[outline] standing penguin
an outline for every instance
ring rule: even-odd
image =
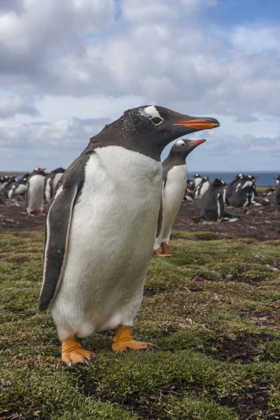
[[[57,185],[60,180],[62,176],[65,171],[65,169],[61,168],[57,168],[48,174],[46,178],[45,189],[45,195],[46,201],[50,204],[51,201],[54,195]]]
[[[280,211],[280,175],[276,176],[278,177],[275,177],[276,182],[275,197],[274,196],[275,203],[278,207],[278,211]]]
[[[105,127],[101,132],[91,139],[89,145],[65,172],[60,186],[50,207],[47,219],[44,276],[39,305],[39,310],[45,310],[49,305],[62,345],[62,361],[70,366],[79,363],[88,365],[93,353],[81,348],[74,336],[87,337],[95,331],[117,328],[112,350],[121,351],[153,348],[151,344],[132,340],[130,329],[142,302],[145,276],[152,253],[157,223],[159,216],[162,187],[162,171],[160,159],[161,152],[167,144],[180,136],[191,132],[218,127],[218,121],[211,118],[197,118],[177,113],[163,107],[143,106],[125,112],[121,118]]]
[[[195,199],[201,199],[206,192],[209,188],[210,184],[210,179],[207,177],[203,177],[201,181],[195,190]]]
[[[185,195],[184,198],[186,201],[193,202],[195,197],[194,188],[195,190],[195,185],[193,181],[189,179],[187,179],[187,186],[185,191]]]
[[[35,168],[31,174],[28,180],[26,190],[26,201],[27,213],[32,216],[37,213],[42,216],[46,215],[43,213],[44,203],[45,176],[46,177],[45,169],[39,168]]]
[[[195,149],[198,145],[203,144],[206,140],[201,140],[194,141],[186,140],[179,140],[173,145],[168,156],[163,163],[162,167],[163,171],[162,211],[162,219],[161,228],[157,233],[154,246],[154,250],[159,257],[165,257],[172,256],[172,254],[168,254],[168,248],[172,227],[174,223],[181,206],[185,191],[187,182],[187,170],[186,159],[190,152]],[[159,251],[161,246],[163,253]]]
[[[201,199],[200,204],[200,220],[220,222],[223,221],[234,222],[240,220],[240,217],[235,217],[226,212],[225,211],[225,196],[226,192],[225,187],[226,186],[225,182],[218,178],[216,178],[210,185],[209,189],[206,192]]]
[[[191,176],[194,178],[195,190],[201,182],[203,178],[200,174],[196,174]]]

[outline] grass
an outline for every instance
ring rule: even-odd
[[[279,317],[280,241],[262,242],[251,240],[219,240],[218,234],[209,232],[194,234],[174,231],[171,250],[177,254],[171,259],[152,258],[147,278],[143,304],[135,322],[133,333],[135,338],[152,342],[163,348],[160,352],[134,352],[119,354],[111,352],[113,331],[96,334],[83,341],[84,347],[96,351],[98,358],[90,369],[80,365],[70,370],[60,363],[60,346],[50,312],[40,313],[37,307],[42,272],[43,232],[25,232],[21,233],[1,233],[0,238],[1,287],[0,292],[0,379],[11,382],[9,386],[0,385],[0,419],[7,419],[167,419],[235,420],[240,419],[280,419],[280,321]]]

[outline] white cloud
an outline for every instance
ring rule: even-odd
[[[18,114],[23,114],[28,115],[35,116],[39,115],[39,112],[34,105],[33,100],[34,99],[19,97],[21,96],[6,96],[2,95],[4,96],[0,96],[0,119],[4,119],[13,117]]]
[[[231,35],[231,40],[233,47],[248,54],[257,54],[271,51],[276,50],[280,53],[280,46],[279,42],[280,36],[280,31],[278,27],[270,27],[264,26],[260,24],[260,26],[240,27],[235,28]]]
[[[280,82],[279,63],[280,59],[279,42],[280,36],[279,29],[268,23],[249,24],[226,30],[215,31],[201,16],[208,7],[220,7],[217,0],[101,0],[50,0],[40,2],[36,0],[11,0],[7,3],[0,0],[0,81],[6,88],[0,102],[0,144],[5,152],[0,155],[17,159],[17,147],[26,157],[24,149],[36,152],[38,144],[42,144],[45,156],[50,156],[51,147],[69,158],[82,149],[87,140],[96,130],[100,118],[116,119],[125,109],[143,104],[158,104],[189,114],[218,117],[222,127],[224,122],[226,129],[224,137],[228,140],[214,150],[218,155],[225,151],[230,154],[238,144],[253,153],[247,133],[258,146],[258,137],[277,139],[279,134]],[[210,154],[213,146],[223,140],[217,135],[208,134],[214,142],[204,148]],[[277,154],[274,144],[264,141],[265,147]],[[37,124],[31,124],[32,117]]]

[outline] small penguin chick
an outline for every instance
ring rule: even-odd
[[[193,141],[189,140],[180,140],[175,143],[171,149],[169,155],[163,163],[163,179],[162,202],[162,222],[161,227],[157,234],[155,241],[154,248],[155,253],[160,257],[168,257],[173,255],[168,253],[168,245],[170,240],[171,230],[181,206],[184,196],[187,183],[187,171],[186,158],[196,147],[206,142],[205,139]],[[162,249],[162,254],[160,251],[160,246]]]

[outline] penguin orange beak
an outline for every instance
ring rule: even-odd
[[[204,139],[201,140],[193,141],[191,143],[192,146],[196,146],[204,143],[207,141]]]
[[[173,125],[177,125],[194,129],[198,130],[211,129],[215,128],[220,126],[219,122],[216,119],[212,118],[202,118],[200,119],[192,119],[185,121],[181,121],[173,124]]]

